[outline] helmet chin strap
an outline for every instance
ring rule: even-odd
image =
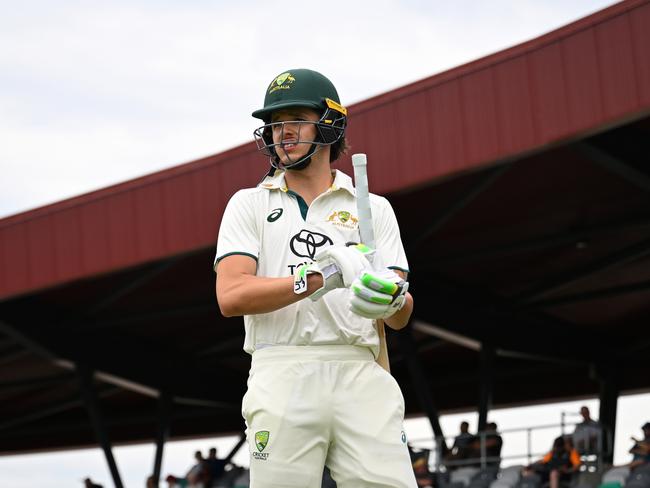
[[[310,148],[306,155],[297,161],[289,164],[290,165],[285,165],[279,162],[279,158],[276,153],[271,159],[271,165],[276,168],[283,170],[287,170],[289,169],[298,171],[303,170],[309,166],[312,161],[312,157],[321,146],[314,143],[312,143]]]

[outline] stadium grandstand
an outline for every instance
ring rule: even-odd
[[[650,390],[648,370],[650,295],[650,0],[626,0],[533,40],[349,106],[352,152],[367,151],[372,191],[388,197],[396,211],[410,264],[412,293],[433,298],[418,301],[408,330],[387,334],[392,372],[404,391],[408,415],[426,415],[438,440],[439,459],[452,448],[438,422],[441,412],[476,409],[482,434],[473,467],[436,464],[445,475],[437,484],[457,488],[536,488],[504,470],[490,469],[485,449],[489,435],[488,414],[491,408],[591,397],[600,399],[597,415],[604,433],[592,460],[573,482],[585,488],[609,481],[636,488],[650,487],[650,475],[638,479],[610,470],[619,394]],[[99,446],[104,452],[116,487],[123,486],[111,448],[118,443],[154,442],[157,446],[151,469],[157,487],[166,440],[243,433],[240,411],[250,360],[244,352],[242,319],[221,317],[214,297],[213,247],[224,206],[235,190],[257,184],[264,171],[264,160],[252,142],[209,157],[0,220],[0,455]],[[349,154],[336,167],[352,174]]]

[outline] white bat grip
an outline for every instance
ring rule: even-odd
[[[367,158],[365,153],[352,154],[352,161],[354,174],[357,208],[359,214],[358,221],[361,242],[373,249],[375,248],[375,241],[368,185],[367,170]]]

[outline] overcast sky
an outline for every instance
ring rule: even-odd
[[[344,104],[348,105],[538,36],[614,3],[610,0],[404,0],[332,0],[325,2],[118,0],[110,1],[0,1],[0,218],[222,151],[251,140],[256,121],[249,114],[261,106],[265,88],[274,76],[290,68],[307,67],[321,71],[335,83]],[[80,477],[89,474],[110,486],[103,457],[95,450],[57,454],[0,458],[0,480],[5,487],[81,487]],[[152,460],[152,447],[130,447],[117,450],[126,486],[142,486]],[[627,422],[619,435],[639,435],[640,420],[649,409],[650,395],[625,399],[618,414]],[[504,424],[522,426],[558,420],[562,407],[556,406],[546,415],[518,408]],[[196,444],[179,444],[165,455],[165,472],[185,471]],[[428,434],[411,422],[411,437]],[[618,457],[626,458],[625,444]]]
[[[100,2],[86,1],[0,0],[0,218],[221,151],[251,140],[256,123],[249,113],[261,106],[266,86],[274,76],[289,68],[308,67],[322,72],[335,83],[344,104],[350,104],[535,37],[615,2],[608,0],[402,0],[330,0],[326,2],[119,0]]]

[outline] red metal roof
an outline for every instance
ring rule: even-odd
[[[351,124],[348,134],[354,152],[365,152],[369,155],[371,184],[375,192],[384,194],[405,190],[433,180],[464,172],[632,120],[650,112],[650,0],[628,0],[533,40],[476,61],[351,106]],[[229,197],[240,188],[256,184],[265,167],[252,142],[204,159],[0,220],[0,299],[211,246],[215,240],[221,214]],[[348,157],[340,165],[345,170],[350,169]]]

